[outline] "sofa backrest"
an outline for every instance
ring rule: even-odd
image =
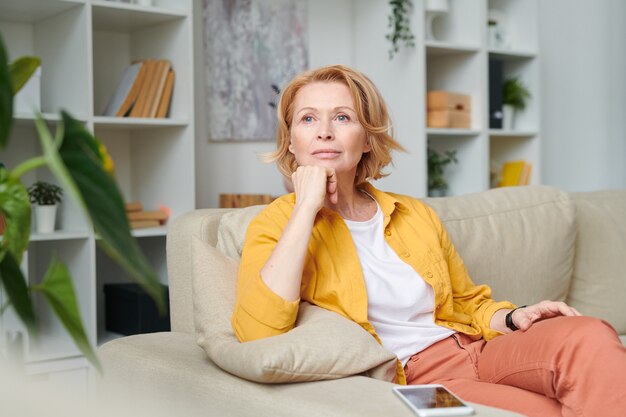
[[[621,335],[626,335],[626,190],[612,190],[581,193],[573,193],[572,198],[576,208],[577,232],[576,254],[572,284],[567,301],[584,314],[602,318],[610,322]]]
[[[576,235],[574,206],[568,194],[555,188],[546,186],[500,188],[473,194],[444,198],[428,199],[424,201],[435,209],[446,227],[474,282],[488,285],[493,289],[492,297],[497,300],[508,300],[518,305],[530,304],[546,299],[565,301],[572,277]]]
[[[573,271],[575,236],[574,206],[567,193],[545,186],[501,188],[469,195],[423,200],[438,212],[475,282],[491,285],[494,299],[507,299],[519,304],[528,304],[547,298],[565,300]],[[191,240],[194,235],[213,245],[234,259],[239,259],[247,224],[262,209],[262,205],[241,209],[220,209],[198,210],[185,214],[173,222],[168,233],[167,248],[172,330],[194,333],[191,285]]]

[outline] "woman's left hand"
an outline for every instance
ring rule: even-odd
[[[516,309],[512,315],[512,322],[522,331],[526,331],[536,322],[546,319],[559,316],[581,316],[582,314],[572,307],[560,301],[550,301],[546,300],[536,304]],[[505,333],[512,332],[505,324],[506,315],[512,310],[504,309],[496,311],[492,318],[490,327],[495,330]]]
[[[525,331],[529,329],[535,322],[545,319],[560,316],[581,316],[582,314],[572,307],[563,302],[557,301],[550,301],[546,300],[539,303],[515,310],[512,316],[512,321],[520,330]]]

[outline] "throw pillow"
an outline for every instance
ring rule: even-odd
[[[368,333],[357,324],[337,314],[306,303],[301,303],[295,329],[281,335],[240,344],[233,333],[230,322],[235,302],[238,263],[207,243],[194,237],[192,243],[192,275],[194,315],[198,343],[217,366],[230,373],[248,380],[267,383],[278,383],[335,379],[352,375],[365,373],[377,379],[392,381],[395,375],[396,357],[387,351]]]
[[[223,215],[221,219],[218,227],[216,248],[233,259],[240,260],[247,228],[252,219],[258,215],[266,206],[262,205],[258,205],[240,209],[237,209]]]

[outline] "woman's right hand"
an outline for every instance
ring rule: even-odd
[[[299,166],[296,171],[292,174],[291,179],[293,184],[296,197],[296,206],[306,208],[316,213],[323,207],[327,197],[332,204],[337,204],[337,177],[334,169],[317,166]]]

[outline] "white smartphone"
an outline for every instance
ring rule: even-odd
[[[433,384],[429,385],[399,386],[393,387],[393,391],[420,417],[453,416],[461,416],[474,414],[474,409],[462,401],[443,386],[438,384]]]

